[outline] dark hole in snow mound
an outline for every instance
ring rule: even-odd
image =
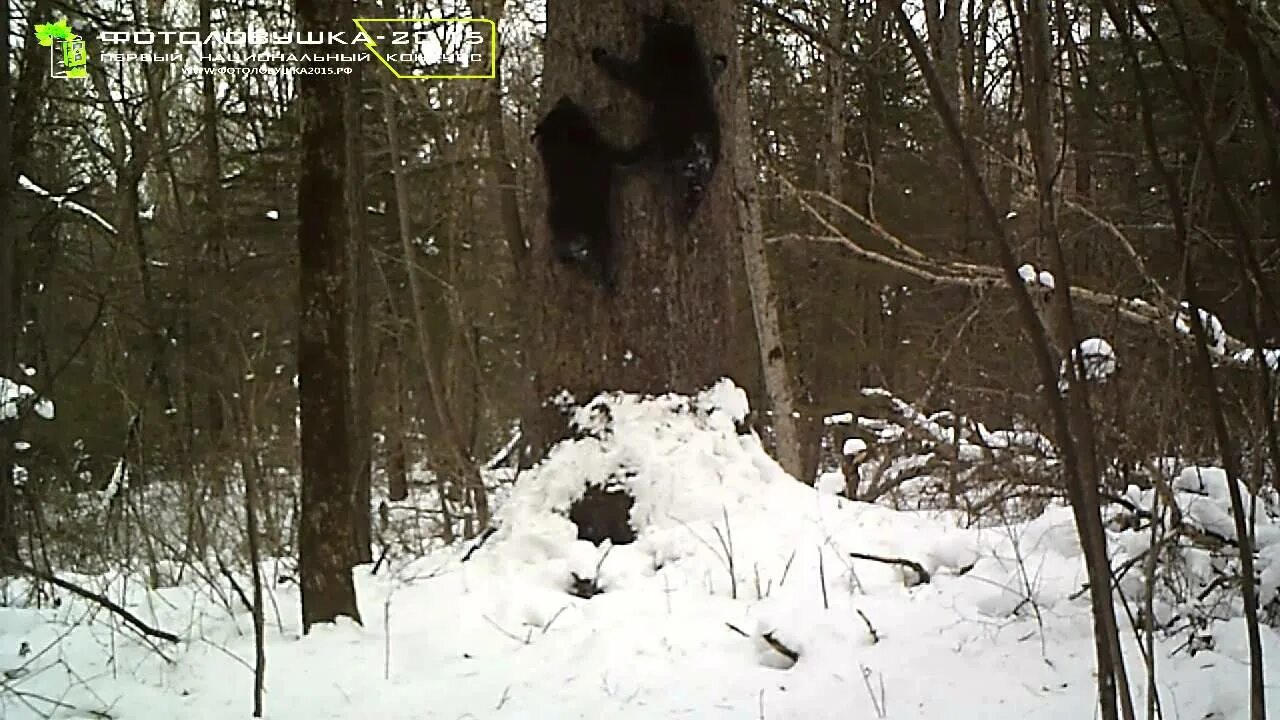
[[[575,573],[571,573],[571,582],[568,591],[571,594],[584,599],[589,599],[604,592],[599,586],[596,578],[581,578]]]
[[[621,486],[604,487],[593,485],[588,487],[582,498],[575,501],[570,507],[569,518],[578,528],[578,540],[586,540],[597,545],[609,538],[615,546],[634,542],[636,535],[629,521],[630,513],[635,501],[633,496]]]

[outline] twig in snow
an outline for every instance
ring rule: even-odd
[[[784,584],[796,555],[796,550],[793,550],[789,556],[784,568],[782,575],[779,581],[779,587],[781,588]]]
[[[688,531],[690,535],[719,559],[721,563],[730,574],[732,580],[732,563],[724,557],[706,540],[696,532],[684,521],[678,517],[672,516],[668,516]],[[709,589],[713,590],[713,587],[709,584]],[[719,535],[718,529],[716,529],[717,535]]]
[[[860,665],[861,673],[868,693],[871,699],[876,716],[882,719],[887,717],[887,705],[886,701],[883,674],[880,674],[879,681],[879,698],[875,693],[870,682],[870,677],[873,672],[870,668]]]
[[[820,584],[824,610],[829,610],[829,602],[826,584],[824,561],[821,545],[818,548],[818,564]]]
[[[471,546],[467,550],[459,562],[466,562],[470,560],[474,553],[478,551],[485,543],[485,542],[497,532],[497,527],[491,526],[485,529]]]
[[[521,638],[518,636],[503,628],[485,614],[480,616],[494,628],[504,635],[513,640],[524,645],[529,645],[531,643],[529,638]]]
[[[390,543],[388,543],[383,545],[382,549],[370,572],[371,576],[376,576],[378,572],[388,555],[390,547]]]
[[[542,634],[545,635],[549,630],[551,626],[566,609],[568,609],[569,605],[565,605],[558,609],[542,628]]]
[[[391,637],[390,624],[391,604],[394,591],[388,593],[384,601],[384,619],[383,623],[384,631],[384,680],[389,681],[391,648],[390,647]]]
[[[722,514],[726,527],[723,534],[718,527],[713,525],[712,529],[715,533],[725,554],[727,567],[731,583],[731,599],[738,599],[735,566],[735,556],[730,523],[727,514],[727,510],[722,506]]]
[[[72,704],[31,691],[22,690],[0,677],[0,689],[18,700],[36,715],[42,717],[52,717],[54,713],[45,713],[33,705],[32,700],[47,704],[52,708],[86,713],[96,718],[113,718],[108,712],[90,709],[84,709]]]
[[[84,599],[92,601],[117,615],[144,635],[176,643],[181,642],[179,637],[166,631],[152,627],[118,604],[103,595],[95,593],[56,576],[26,565],[11,558],[0,560],[1,564],[40,580],[47,582],[70,592]]]
[[[914,583],[908,582],[905,584],[909,587],[919,584],[926,584],[930,582],[931,576],[920,563],[909,559],[885,557],[855,552],[849,552],[849,556],[858,559],[878,562],[888,564],[898,565],[910,569],[916,573],[918,580]]]
[[[775,638],[771,632],[761,634],[761,638],[774,650],[794,663],[798,661],[799,657],[799,653],[791,649]]]
[[[1022,584],[1025,595],[1024,600],[1013,610],[1015,616],[1025,604],[1031,606],[1039,632],[1042,657],[1047,661],[1048,657],[1043,618],[1038,604],[1035,599],[1036,593],[1035,583],[1027,570],[1025,558],[1021,550],[1020,539],[1005,514],[1003,505],[998,505],[997,508],[1009,538],[1014,555],[1019,578]]]
[[[862,618],[867,627],[873,644],[879,643],[880,637],[878,633],[867,616],[859,609],[855,609],[856,613]]]

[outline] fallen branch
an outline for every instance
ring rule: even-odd
[[[388,544],[384,544],[380,553],[371,570],[371,576],[376,576],[382,565],[388,556],[390,545],[388,542]],[[468,557],[473,550],[469,550],[467,557]]]
[[[879,643],[880,637],[878,633],[867,616],[859,609],[855,609],[856,612],[866,625],[873,645]]]
[[[799,653],[791,649],[772,636],[772,633],[764,633],[761,637],[771,648],[788,659],[793,663],[798,661],[799,657]]]
[[[467,550],[459,562],[468,562],[476,551],[478,551],[484,545],[487,540],[497,532],[496,526],[490,526],[483,531],[479,537]]]
[[[772,633],[768,632],[762,634],[761,637],[772,649],[788,659],[793,663],[798,661],[799,657],[799,653],[785,645],[774,637]],[[729,622],[725,622],[725,626],[732,631],[746,638],[753,637],[743,630]]]
[[[150,626],[126,609],[103,595],[90,591],[75,584],[12,559],[2,559],[0,563],[4,566],[68,591],[84,599],[92,601],[117,615],[144,635],[176,643],[180,642],[180,638],[175,634]]]
[[[842,231],[807,198],[828,199],[822,192],[800,189],[780,174],[775,174],[782,187],[812,219],[818,223],[826,234],[813,234],[793,232],[766,238],[767,243],[790,241],[824,242],[841,246],[860,260],[900,271],[933,284],[984,290],[1004,285],[1002,270],[993,266],[932,258],[853,208],[843,205],[838,207],[879,239],[892,246],[897,252],[883,252],[871,249]],[[1189,311],[1172,303],[1168,291],[1156,284],[1157,304],[1076,285],[1067,288],[1072,301],[1079,301],[1132,323],[1150,327],[1162,335],[1183,342],[1194,342],[1192,335],[1177,329],[1173,319]],[[1217,362],[1238,368],[1249,368],[1256,349],[1222,329],[1215,332],[1222,340],[1222,349],[1212,345],[1208,350]],[[1081,205],[1073,205],[1073,209],[1102,226],[1106,232],[1124,234],[1112,223]],[[1265,348],[1264,359],[1280,348]],[[1041,286],[1036,292],[1047,291]]]
[[[926,584],[930,582],[931,578],[930,574],[919,563],[909,559],[884,557],[861,553],[851,552],[848,554],[853,558],[901,566],[908,568],[915,572],[918,578],[917,583],[907,583],[908,587],[918,584]]]

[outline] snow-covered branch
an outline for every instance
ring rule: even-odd
[[[803,240],[838,244],[862,260],[901,271],[931,283],[974,288],[998,288],[1004,281],[1002,270],[993,266],[932,258],[858,211],[819,191],[800,189],[779,175],[780,183],[805,211],[828,233],[821,235],[793,233],[772,237],[768,241]],[[1131,323],[1149,326],[1157,332],[1185,341],[1193,340],[1187,320],[1187,302],[1175,304],[1170,295],[1148,275],[1147,279],[1156,289],[1157,298],[1152,302],[1139,298],[1129,298],[1076,285],[1068,287],[1072,299],[1111,313]],[[1201,313],[1212,340],[1209,350],[1216,362],[1247,369],[1252,368],[1256,351],[1242,340],[1229,334],[1215,316],[1202,309]],[[838,207],[898,251],[894,253],[871,250],[843,233],[808,198],[819,198]],[[1024,265],[1020,274],[1025,282],[1041,292],[1052,292],[1058,284],[1050,273],[1036,271],[1033,266]],[[1265,348],[1263,354],[1266,363],[1274,371],[1280,371],[1280,348]],[[1124,235],[1114,224],[1104,223],[1109,233]],[[1140,263],[1140,258],[1127,241],[1132,257]],[[1090,212],[1085,217],[1102,219]],[[1139,264],[1140,271],[1145,270],[1145,264]]]
[[[38,185],[24,175],[19,175],[18,181],[20,187],[39,196],[45,198],[60,208],[64,208],[88,218],[108,233],[113,235],[117,234],[116,228],[98,213],[79,203],[69,199],[67,194],[57,195]]]

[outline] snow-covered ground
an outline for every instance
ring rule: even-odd
[[[735,422],[747,409],[741,391],[724,382],[695,399],[614,396],[577,413],[581,439],[560,444],[540,468],[523,476],[498,509],[502,529],[463,562],[464,546],[356,574],[364,626],[345,621],[301,637],[296,584],[274,584],[268,613],[266,717],[275,719],[576,718],[906,718],[1078,720],[1094,716],[1093,647],[1082,557],[1068,509],[1055,505],[1036,520],[963,530],[946,513],[900,512],[816,491],[789,478]],[[185,638],[180,645],[156,644],[168,661],[105,612],[64,594],[56,609],[0,608],[0,718],[75,717],[217,719],[249,717],[254,652],[248,613],[224,611],[196,586],[148,590],[116,578],[108,593],[142,617]],[[1231,618],[1211,626],[1212,648],[1191,655],[1182,633],[1156,643],[1158,684],[1165,719],[1242,718],[1247,715],[1248,675],[1244,624]],[[563,512],[589,479],[611,478],[632,490],[637,542],[608,549],[581,542]],[[1220,510],[1225,497],[1211,473],[1182,474],[1178,486]],[[1265,627],[1271,714],[1280,711],[1280,637]],[[1135,700],[1141,708],[1146,676],[1134,634],[1121,612]],[[1261,573],[1280,576],[1279,539],[1259,533]],[[923,584],[910,569],[850,557],[851,552],[917,560],[932,577]],[[1118,555],[1143,552],[1142,532],[1119,532],[1113,544]],[[588,600],[568,594],[573,575],[596,580],[603,592]],[[107,578],[74,578],[99,589]],[[1165,619],[1180,608],[1156,608]],[[794,664],[779,649],[800,654]],[[7,589],[10,604],[21,588]]]

